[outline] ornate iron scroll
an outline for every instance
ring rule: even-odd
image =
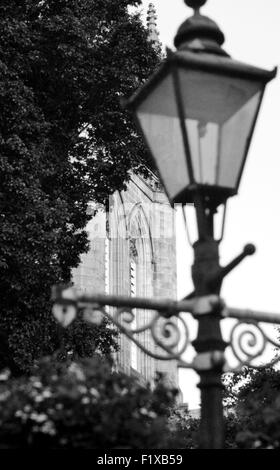
[[[257,364],[255,360],[263,358],[267,350],[273,348],[280,350],[280,341],[271,338],[265,331],[261,323],[272,324],[276,325],[280,324],[280,315],[276,314],[271,314],[264,312],[257,312],[245,310],[231,309],[225,309],[224,317],[233,318],[238,320],[236,324],[232,327],[230,334],[229,346],[233,355],[238,362],[237,367],[227,368],[227,371],[240,371],[245,366],[260,370],[274,365],[280,361],[280,353],[275,354],[274,358],[261,364]]]
[[[57,320],[65,327],[71,324],[79,312],[85,321],[95,325],[100,325],[103,319],[106,318],[116,326],[121,333],[125,335],[138,346],[139,349],[152,358],[163,361],[174,360],[180,361],[187,368],[191,368],[193,364],[185,362],[182,357],[185,352],[191,343],[190,338],[189,329],[185,321],[180,313],[180,306],[184,312],[192,309],[193,301],[176,302],[168,301],[158,301],[135,298],[117,298],[110,296],[77,296],[74,288],[68,288],[64,289],[60,288],[55,290],[53,297],[54,302],[53,309],[53,313]],[[158,347],[153,350],[148,349],[141,340],[141,335],[148,331],[154,343]],[[132,326],[137,315],[138,324],[141,320],[143,308],[151,313],[149,320],[136,328]],[[111,306],[112,313],[107,310],[106,306]]]

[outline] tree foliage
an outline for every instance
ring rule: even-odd
[[[169,433],[172,441],[177,443],[178,448],[189,449],[197,449],[198,447],[200,419],[191,416],[187,407],[178,406],[174,406],[170,409],[169,420]]]
[[[240,448],[255,449],[280,449],[280,375],[279,371],[273,368],[269,368],[261,370],[246,369],[242,373],[229,376],[226,380],[227,386],[227,400],[230,396],[230,409],[227,420],[231,433],[228,437],[228,446]]]
[[[158,60],[158,55],[147,39],[147,33],[137,14],[128,13],[128,6],[140,4],[137,0],[4,0],[0,4],[0,271],[1,309],[0,323],[2,363],[21,369],[30,365],[35,357],[52,353],[58,341],[57,329],[50,316],[50,289],[53,284],[69,282],[72,268],[78,266],[80,254],[87,249],[87,236],[84,229],[88,220],[87,207],[89,200],[104,202],[109,193],[124,186],[130,169],[141,170],[146,159],[145,151],[130,116],[120,107],[120,97],[131,93],[151,72]]]
[[[229,374],[225,374],[224,379],[225,392],[224,392],[225,438],[225,449],[280,449],[280,371],[274,368],[268,368],[260,370],[255,370],[251,368],[244,368],[241,373]],[[178,442],[183,443],[183,447],[190,449],[194,449],[198,448],[198,437],[200,425],[200,419],[194,419],[187,413],[174,409],[171,414],[170,430],[177,439]]]

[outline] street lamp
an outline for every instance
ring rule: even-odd
[[[197,196],[204,198],[208,206],[215,207],[237,193],[250,143],[266,85],[275,75],[275,71],[268,71],[235,61],[221,48],[225,36],[213,21],[199,13],[199,9],[206,1],[185,0],[185,3],[195,9],[195,14],[181,25],[175,38],[176,52],[169,51],[166,59],[144,86],[128,101],[128,105],[135,115],[160,175],[162,182],[171,203],[186,203],[195,202]]]
[[[268,71],[235,61],[223,50],[224,35],[216,24],[207,17],[201,15],[199,9],[207,0],[185,0],[186,4],[194,9],[194,15],[181,25],[175,38],[176,52],[169,51],[163,63],[148,81],[128,102],[128,106],[133,112],[149,149],[171,204],[178,203],[194,203],[198,225],[198,239],[194,246],[194,262],[192,273],[196,298],[219,294],[223,279],[245,256],[253,254],[255,250],[252,245],[247,245],[243,253],[225,268],[220,268],[218,247],[219,242],[214,239],[214,215],[218,206],[237,193],[264,92],[266,84],[276,76],[276,70]],[[197,317],[199,324],[197,339],[193,343],[197,353],[197,361],[200,365],[201,413],[200,447],[219,448],[223,447],[223,418],[221,377],[223,369],[223,354],[228,344],[222,338],[220,325],[221,313],[218,308]]]
[[[237,193],[266,84],[276,76],[276,70],[268,71],[235,61],[221,48],[225,36],[213,21],[199,13],[199,9],[208,0],[185,0],[186,4],[195,10],[194,15],[182,24],[175,38],[176,53],[169,51],[166,59],[146,84],[126,103],[134,114],[148,146],[171,204],[180,203],[193,203],[196,211],[198,227],[198,239],[194,244],[194,260],[192,275],[195,291],[186,298],[178,302],[168,300],[135,298],[89,294],[78,295],[74,288],[69,286],[54,286],[52,295],[54,316],[65,327],[82,312],[86,321],[96,325],[104,315],[108,318],[147,355],[162,361],[176,360],[181,367],[194,369],[200,375],[201,411],[200,448],[223,449],[224,443],[222,392],[223,388],[221,378],[225,371],[241,369],[244,365],[254,367],[254,360],[260,357],[268,344],[280,349],[280,344],[267,336],[260,326],[261,322],[280,324],[280,315],[227,308],[219,296],[224,277],[247,256],[255,252],[254,245],[246,245],[242,253],[226,266],[221,268],[219,261],[219,240],[214,239],[214,216],[218,206],[225,204],[228,198]],[[199,322],[197,338],[192,343],[197,353],[192,362],[187,362],[183,356],[190,344],[188,326],[181,314],[185,312],[191,313]],[[232,328],[229,343],[225,342],[221,333],[220,320],[228,317],[237,319],[238,323]],[[134,327],[135,309],[145,309],[155,313],[147,324]],[[139,340],[139,336],[148,330],[161,352],[150,350]],[[228,346],[239,363],[236,369],[227,365],[224,352]],[[106,310],[106,305],[115,308],[113,315]],[[279,355],[271,361],[270,366],[280,360]]]

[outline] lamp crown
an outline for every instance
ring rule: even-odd
[[[227,55],[221,46],[224,42],[225,38],[223,33],[215,22],[209,18],[200,14],[199,9],[205,4],[207,0],[184,0],[188,6],[194,9],[194,15],[186,20],[180,27],[174,41],[175,46],[179,49],[192,49],[211,52],[220,55]]]

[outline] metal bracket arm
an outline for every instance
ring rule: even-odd
[[[247,244],[244,248],[242,253],[232,260],[229,264],[224,267],[219,268],[214,274],[209,275],[206,279],[206,283],[209,288],[213,288],[215,291],[217,286],[221,287],[220,286],[224,278],[248,256],[253,255],[256,251],[256,247],[252,244]],[[193,291],[185,297],[184,296],[184,301],[193,299],[196,295],[195,291]]]
[[[222,267],[215,280],[220,281],[221,281],[236,267],[248,256],[252,256],[256,251],[255,245],[251,244],[246,244],[244,248],[242,253],[232,260],[229,264],[224,267]]]
[[[255,311],[247,309],[240,309],[228,307],[225,307],[222,312],[222,318],[234,318],[239,320],[255,322],[261,322],[273,324],[280,324],[280,313],[272,313],[259,311]]]

